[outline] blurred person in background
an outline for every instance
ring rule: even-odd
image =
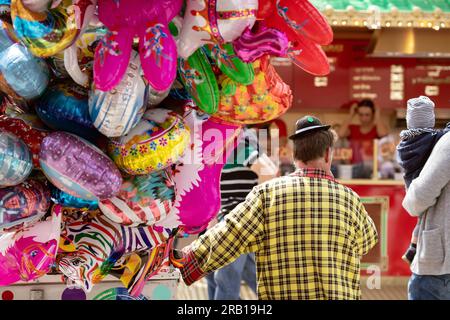
[[[225,216],[247,197],[251,190],[261,182],[269,180],[277,175],[277,167],[265,153],[262,153],[255,130],[244,127],[243,135],[241,136],[241,140],[236,149],[229,157],[222,171],[221,180],[221,209],[217,218],[219,222],[223,220]],[[218,270],[207,275],[208,295],[210,300],[239,300],[240,296],[241,282],[244,281],[253,291],[256,295],[256,267],[254,253],[242,255],[232,263]]]
[[[353,155],[352,164],[354,164],[353,172],[353,178],[371,178],[373,167],[373,153],[374,139],[379,139],[389,134],[389,132],[387,127],[380,118],[380,113],[378,108],[376,108],[372,100],[368,99],[364,99],[358,103],[352,105],[349,116],[343,123],[338,133],[340,138],[346,138],[349,140],[352,150]],[[360,125],[351,124],[356,115],[358,117]]]

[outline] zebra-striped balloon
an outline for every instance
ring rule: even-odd
[[[168,230],[155,231],[152,226],[138,227],[129,227],[117,224],[102,215],[98,214],[91,219],[82,219],[68,223],[62,233],[66,239],[74,239],[71,246],[74,251],[66,254],[59,260],[59,269],[70,281],[83,288],[86,292],[90,292],[94,284],[102,280],[111,270],[120,258],[133,252],[146,251],[150,250],[167,241],[170,235]]]

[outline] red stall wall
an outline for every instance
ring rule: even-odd
[[[378,106],[383,109],[405,108],[407,99],[421,95],[427,95],[435,102],[437,108],[450,108],[450,59],[385,58],[373,58],[367,55],[369,40],[351,39],[337,39],[330,46],[323,46],[330,63],[330,74],[324,77],[317,77],[309,74],[292,64],[276,67],[282,77],[291,87],[294,93],[294,100],[292,110],[317,109],[341,109],[350,107],[349,102],[366,98],[372,98]]]
[[[372,185],[368,186],[356,185],[347,185],[352,189],[361,197],[388,197],[389,201],[389,209],[387,215],[387,270],[382,272],[382,275],[389,276],[409,276],[411,273],[408,264],[400,258],[403,254],[409,245],[411,239],[411,235],[417,220],[409,215],[402,206],[402,202],[405,195],[405,190],[404,186],[394,186]]]

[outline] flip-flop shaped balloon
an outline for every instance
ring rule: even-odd
[[[202,48],[200,48],[186,59],[179,58],[178,74],[181,81],[189,94],[201,110],[210,114],[212,114],[216,112],[218,108],[219,96],[219,90],[215,75],[211,67],[211,65],[207,57]]]
[[[332,42],[333,34],[331,28],[323,16],[309,1],[303,0],[266,0],[262,6],[263,10],[259,12],[260,18],[264,18],[264,21],[267,26],[281,31],[285,33],[290,42],[290,46],[288,54],[292,59],[294,63],[305,71],[314,75],[325,75],[329,73],[329,64],[326,55],[319,45],[326,45]]]
[[[186,8],[180,37],[177,44],[179,57],[186,59],[191,55],[199,48],[205,44],[213,44],[217,43],[221,44],[232,41],[239,37],[247,27],[252,27],[256,19],[256,14],[258,6],[258,0],[188,0]]]
[[[55,261],[58,250],[58,244],[60,239],[61,221],[62,216],[60,206],[56,205],[52,210],[52,214],[50,218],[44,221],[40,221],[31,227],[21,231],[6,233],[0,236],[0,285],[5,286],[20,281],[31,281],[44,275],[50,271]]]
[[[72,6],[72,0],[64,0],[59,4],[57,8],[51,9],[42,13],[32,11],[25,7],[22,0],[11,0],[11,17],[14,29],[17,36],[29,49],[35,55],[41,57],[48,57],[54,55],[70,46],[75,40],[79,32],[75,19],[76,13]]]
[[[110,90],[118,84],[123,76],[129,61],[133,37],[138,36],[141,62],[146,78],[154,89],[158,91],[165,91],[170,87],[176,76],[177,52],[175,42],[168,28],[168,24],[181,9],[182,0],[134,0],[130,1],[116,0],[98,0],[99,19],[110,31],[102,40],[96,50],[94,66],[94,80],[97,88],[105,91]]]
[[[309,73],[314,75],[323,76],[329,74],[330,70],[328,59],[326,55],[321,46],[313,42],[307,38],[296,34],[292,31],[288,29],[287,34],[288,38],[292,39],[290,42],[291,45],[289,49],[288,55],[292,60],[295,64],[305,71]]]
[[[205,46],[206,52],[209,54],[210,58],[215,60],[220,70],[230,78],[235,81],[242,84],[247,85],[252,83],[254,79],[254,72],[252,64],[244,62],[237,56],[231,43],[223,43],[225,44],[207,45]]]
[[[94,80],[96,88],[103,91],[109,91],[119,84],[126,71],[131,55],[131,48],[133,41],[133,34],[130,29],[122,28],[120,32],[113,30],[112,31],[108,30],[106,35],[101,39],[96,49],[94,63]]]
[[[264,19],[264,20],[268,27],[276,28],[284,32],[289,29],[293,31],[298,35],[305,37],[320,45],[327,45],[331,43],[333,39],[333,32],[326,19],[314,6],[309,0],[260,0],[260,10],[258,10],[258,18]]]

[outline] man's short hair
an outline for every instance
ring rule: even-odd
[[[294,140],[294,156],[295,160],[299,160],[306,164],[309,161],[318,159],[324,157],[327,149],[333,147],[337,138],[335,131],[331,129],[327,129],[329,130],[324,130],[312,132]]]

